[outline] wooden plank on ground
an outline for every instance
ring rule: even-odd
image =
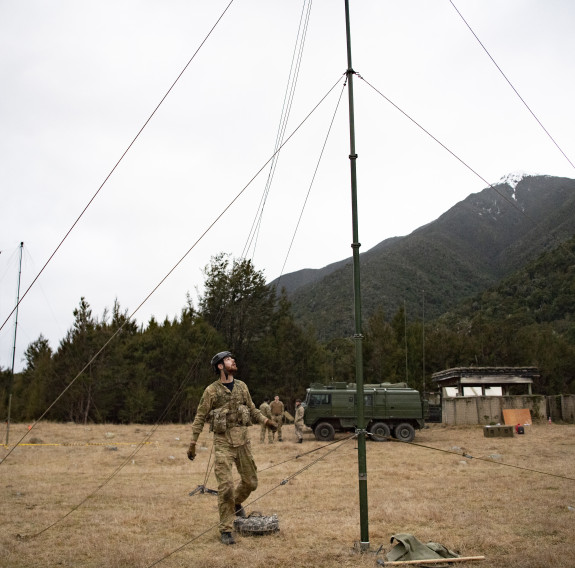
[[[468,557],[445,558],[437,559],[418,560],[404,561],[395,561],[389,562],[378,560],[378,564],[385,566],[401,566],[410,565],[425,564],[423,565],[434,564],[453,563],[460,562],[475,561],[484,560],[486,556],[472,556]]]

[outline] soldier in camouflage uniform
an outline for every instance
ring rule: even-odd
[[[283,402],[279,400],[279,396],[276,395],[270,405],[272,419],[277,425],[277,429],[278,441],[281,442],[283,441],[282,436],[282,427],[284,416],[284,406]]]
[[[210,430],[214,432],[215,464],[214,470],[218,484],[219,529],[221,534],[221,541],[225,544],[235,544],[232,532],[234,516],[246,516],[242,504],[257,487],[257,470],[252,454],[247,428],[253,421],[264,424],[273,431],[276,427],[275,423],[260,412],[252,401],[247,385],[243,382],[234,378],[237,368],[235,360],[229,350],[216,354],[210,362],[219,379],[208,386],[202,395],[192,427],[192,439],[187,453],[190,460],[194,460],[196,453],[196,442],[203,429],[205,421],[210,420]],[[241,479],[234,489],[231,464],[235,464]]]
[[[296,439],[297,437],[297,443],[303,443],[304,415],[305,409],[301,402],[300,398],[295,401],[296,410],[294,420]]]
[[[266,398],[259,408],[260,412],[267,418],[272,419],[271,412],[269,402],[269,398]],[[268,431],[268,443],[273,443],[273,432],[266,427],[265,423],[261,425],[260,442],[263,443],[265,442],[265,438],[266,430]]]

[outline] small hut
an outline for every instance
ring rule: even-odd
[[[525,385],[527,390],[525,394],[532,395],[532,388],[533,380],[541,375],[537,367],[459,367],[445,370],[432,374],[432,381],[441,389],[442,397],[467,396],[504,396],[509,395],[512,386]]]

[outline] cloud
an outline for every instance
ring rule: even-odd
[[[242,254],[266,182],[267,168],[243,193],[202,241],[195,242],[270,157],[274,147],[302,6],[287,0],[272,3],[250,0],[232,6],[21,304],[16,368],[27,345],[43,333],[54,349],[72,323],[74,309],[83,295],[99,315],[116,300],[132,312],[192,246],[184,261],[137,314],[138,323],[179,315],[187,294],[203,283],[201,270],[218,251]],[[15,255],[21,240],[26,244],[21,283],[25,290],[109,174],[229,2],[195,4],[180,2],[34,1],[6,4],[0,24],[0,76],[3,86],[0,109],[1,195],[0,315],[3,321],[14,305],[17,274]],[[373,0],[351,5],[353,68],[491,183],[513,170],[573,177],[573,171],[515,95],[451,6],[426,2],[392,3]],[[384,100],[359,77],[354,80],[360,241],[364,252],[389,236],[406,234],[428,222],[485,184]],[[456,4],[511,81],[561,146],[571,143],[574,126],[572,56],[575,40],[570,27],[575,9],[567,0],[536,3],[459,0]],[[319,267],[351,255],[351,227],[347,101],[345,93],[285,269],[289,272],[306,267]],[[271,281],[281,271],[342,86],[332,93],[282,151],[261,224],[254,263]],[[314,2],[287,133],[291,132],[347,69],[343,6],[326,0]],[[0,331],[0,366],[10,366],[14,326],[12,321]]]

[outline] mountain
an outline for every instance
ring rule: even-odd
[[[567,335],[573,346],[575,337],[575,236],[549,252],[545,252],[536,259],[503,279],[495,286],[483,291],[479,294],[460,303],[455,310],[443,314],[439,319],[441,323],[451,328],[461,327],[462,323],[467,327],[477,317],[500,329],[511,326],[516,328],[519,321],[524,333],[527,326],[536,325],[550,326],[554,335]],[[560,357],[564,363],[566,359]]]
[[[407,236],[387,239],[360,255],[363,323],[378,309],[382,308],[387,316],[393,315],[400,305],[405,305],[408,317],[419,318],[425,313],[425,318],[435,318],[453,308],[460,302],[486,289],[575,234],[575,180],[550,176],[521,174],[505,176],[496,184],[468,197],[451,208],[436,220],[417,229]],[[278,286],[285,288],[292,305],[294,315],[300,324],[313,326],[322,341],[354,334],[352,259],[348,258],[317,270],[306,269],[282,276]]]
[[[351,267],[352,258],[348,258],[328,265],[320,269],[304,269],[286,274],[275,280],[271,284],[285,289],[288,295],[302,287],[313,283],[319,281],[333,272],[344,267],[349,264]],[[397,240],[402,237],[392,237],[381,242],[369,251],[382,250],[392,245]]]

